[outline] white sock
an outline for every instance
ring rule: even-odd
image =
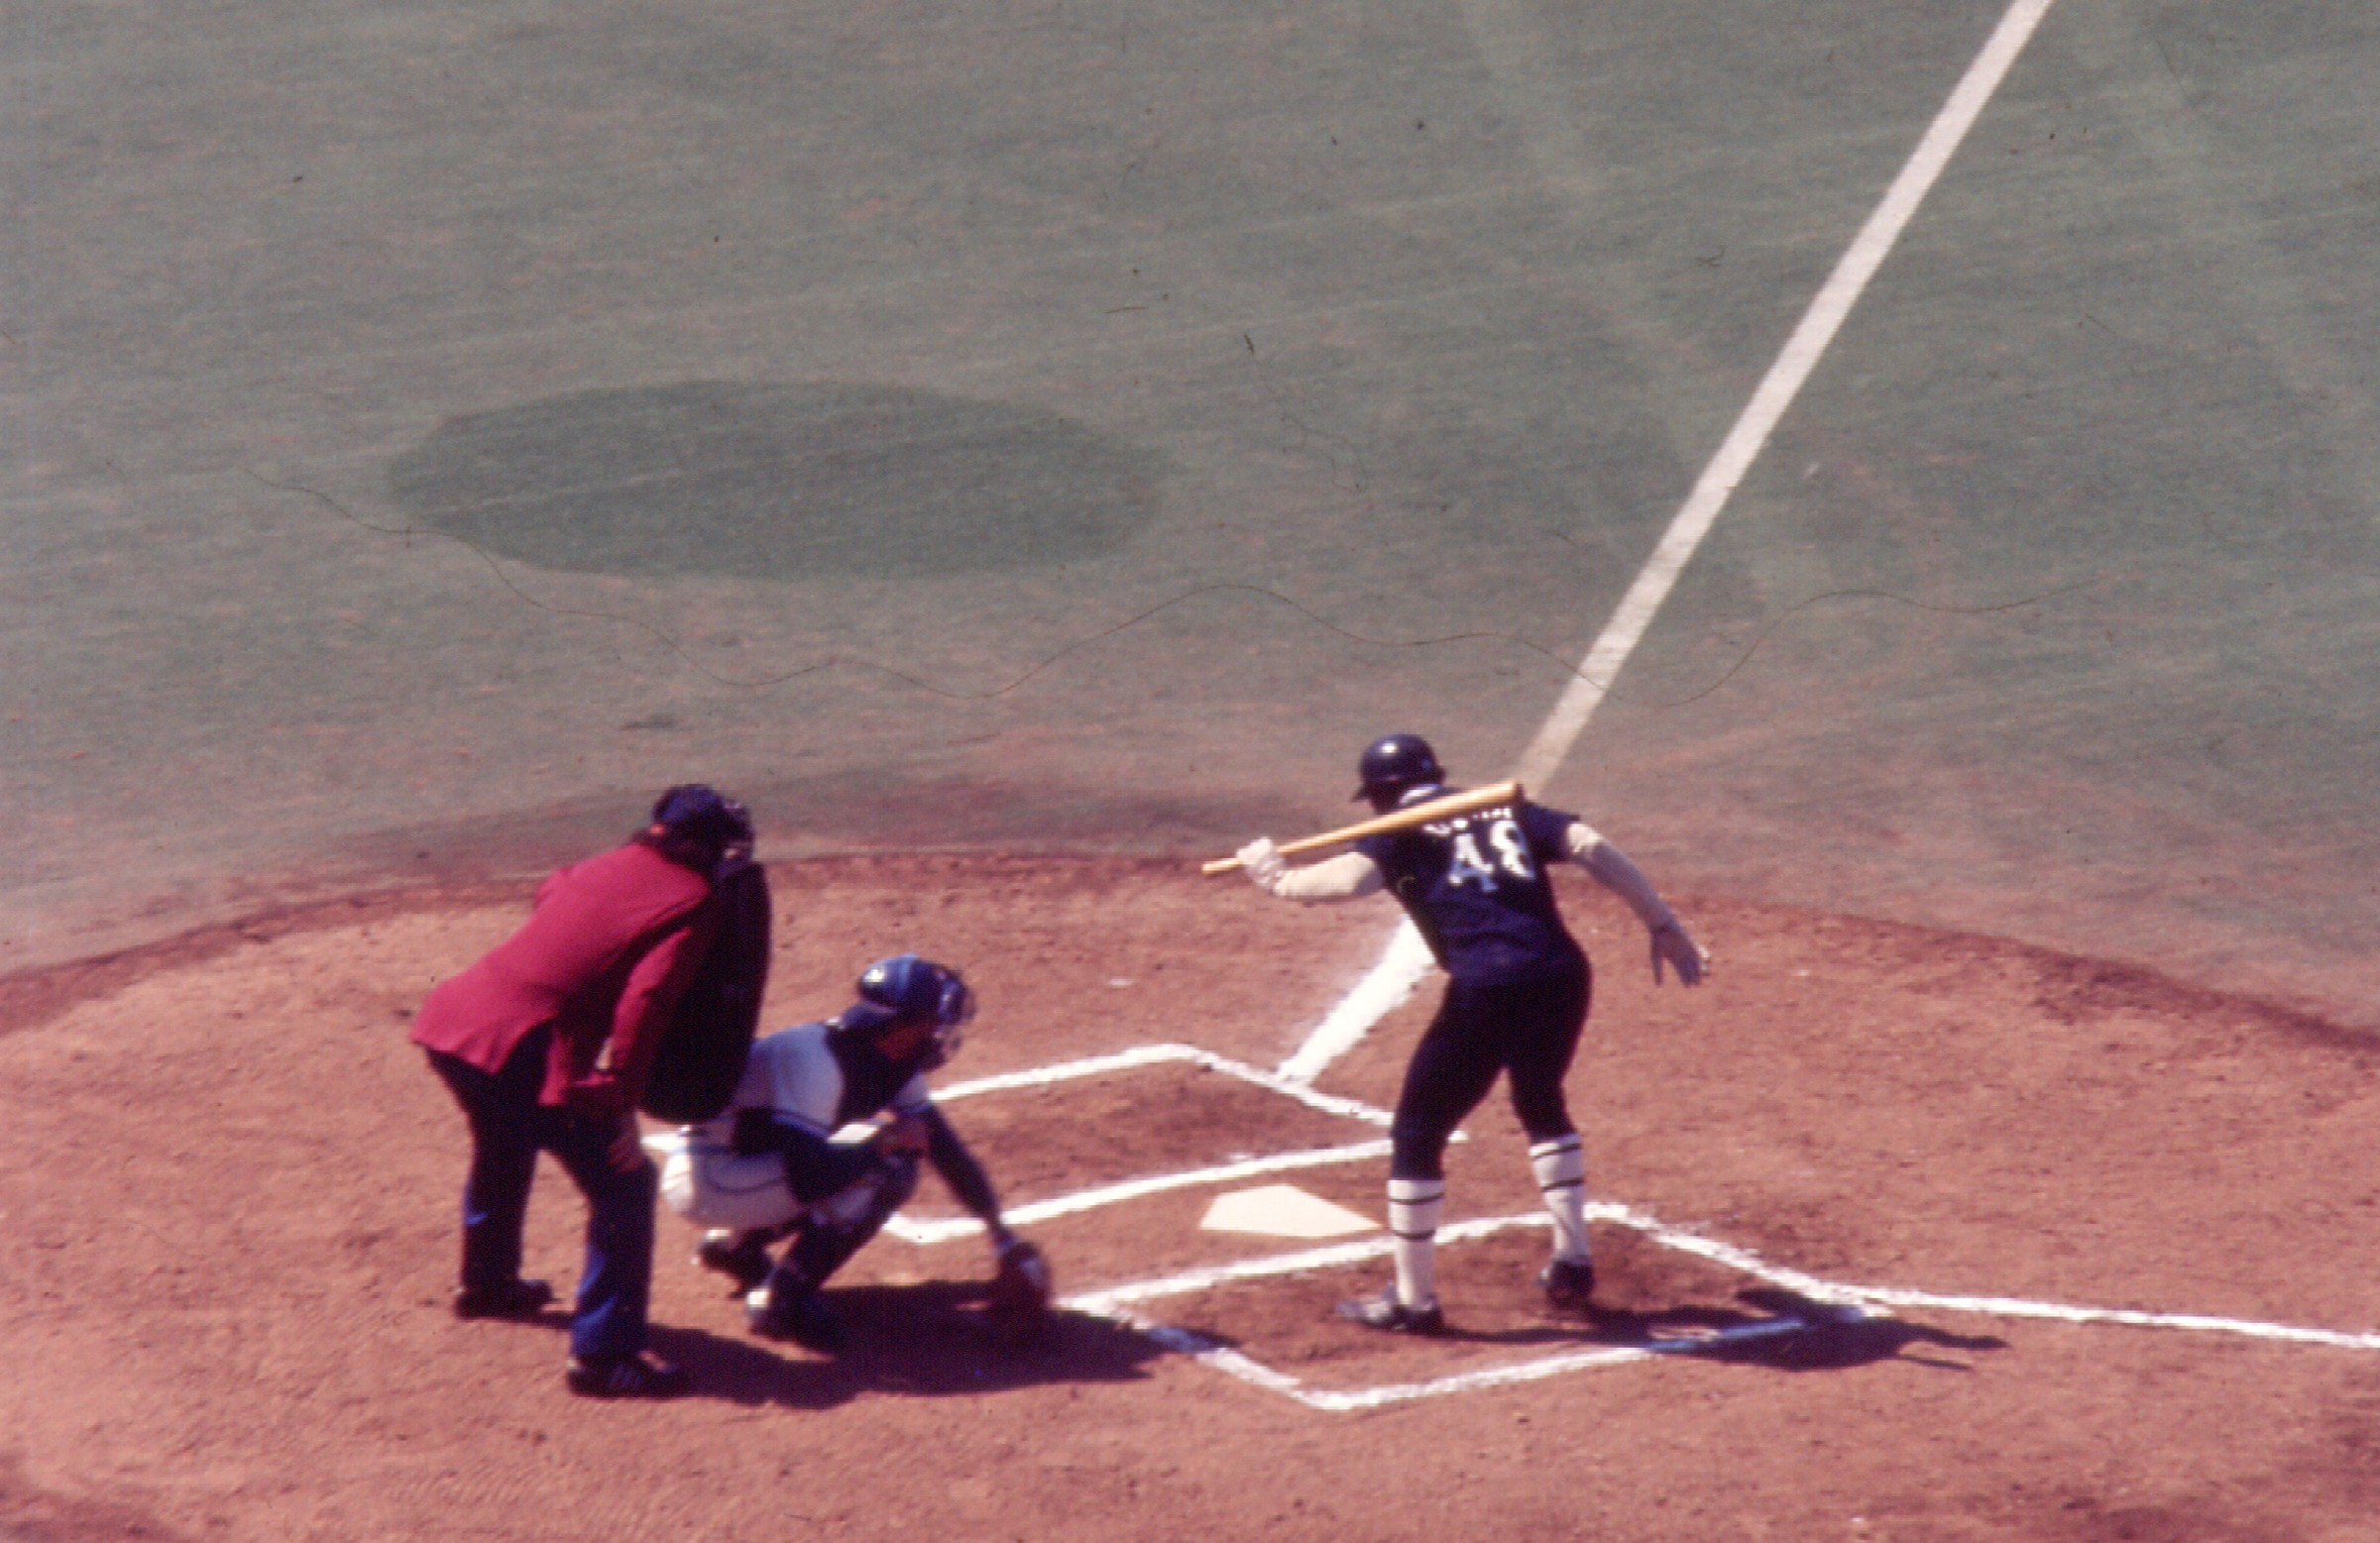
[[[1584,1165],[1582,1138],[1573,1133],[1530,1148],[1530,1164],[1544,1203],[1553,1220],[1553,1258],[1562,1262],[1585,1263],[1590,1259],[1587,1225],[1584,1215]]]
[[[1442,1179],[1391,1179],[1388,1183],[1388,1217],[1392,1237],[1398,1300],[1411,1307],[1423,1307],[1435,1303],[1434,1268],[1434,1236],[1443,1209],[1444,1187]]]

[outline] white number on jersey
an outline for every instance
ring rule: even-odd
[[[1464,828],[1454,834],[1452,856],[1446,881],[1453,886],[1476,882],[1484,893],[1494,893],[1498,887],[1495,873],[1483,856],[1470,829]]]
[[[1495,821],[1490,829],[1490,839],[1500,855],[1504,867],[1517,878],[1528,882],[1537,875],[1516,821],[1509,819]]]

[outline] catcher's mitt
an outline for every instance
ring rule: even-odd
[[[1045,1258],[1033,1244],[1019,1240],[1008,1245],[999,1255],[997,1270],[989,1291],[986,1317],[996,1337],[1008,1348],[1021,1348],[1037,1341],[1047,1329],[1053,1293],[1052,1273]]]

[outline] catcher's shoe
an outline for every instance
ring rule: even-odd
[[[763,1288],[750,1292],[745,1299],[747,1324],[752,1332],[764,1338],[793,1342],[821,1355],[834,1356],[845,1350],[849,1338],[843,1324],[831,1309],[813,1293],[784,1298]]]
[[[1574,1262],[1557,1260],[1548,1264],[1536,1278],[1550,1308],[1558,1313],[1575,1314],[1589,1312],[1596,1278],[1591,1263],[1584,1261]]]
[[[454,1294],[451,1303],[454,1316],[465,1321],[488,1319],[534,1319],[555,1297],[547,1280],[531,1278],[515,1278],[496,1287],[461,1286]]]
[[[691,1389],[691,1378],[684,1368],[662,1363],[640,1353],[623,1357],[571,1358],[566,1368],[566,1382],[571,1392],[585,1397],[663,1399],[680,1396]]]
[[[772,1267],[761,1233],[715,1229],[705,1234],[695,1254],[696,1264],[728,1276],[735,1284],[734,1295],[747,1295],[765,1280]]]
[[[1409,1305],[1398,1298],[1393,1284],[1377,1295],[1343,1301],[1336,1306],[1337,1316],[1366,1327],[1387,1332],[1420,1336],[1437,1336],[1446,1332],[1442,1310],[1434,1300],[1419,1306]]]

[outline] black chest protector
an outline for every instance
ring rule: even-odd
[[[714,882],[714,900],[722,909],[719,932],[695,978],[682,994],[661,1037],[640,1107],[645,1114],[670,1124],[699,1124],[720,1114],[728,1105],[741,1077],[757,1028],[770,957],[770,897],[763,869],[747,861],[721,874]]]

